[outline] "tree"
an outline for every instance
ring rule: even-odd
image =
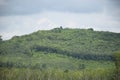
[[[61,25],[60,27],[59,27],[52,29],[53,32],[60,33],[62,30],[63,29]]]
[[[94,29],[92,28],[87,28],[89,29],[87,30],[94,31]]]
[[[115,80],[120,80],[120,52],[116,52],[114,55],[115,60],[116,72]]]
[[[62,25],[61,27],[60,25],[60,29],[63,29]]]
[[[0,34],[0,41],[2,41],[2,36]]]

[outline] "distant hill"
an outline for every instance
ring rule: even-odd
[[[0,55],[6,55],[13,56],[11,55],[22,56],[32,56],[37,53],[52,54],[59,54],[72,57],[75,58],[89,60],[113,60],[113,58],[112,56],[115,51],[120,51],[120,33],[116,33],[100,31],[95,31],[91,28],[87,29],[71,29],[67,28],[63,29],[62,27],[58,28],[55,28],[51,30],[40,30],[31,34],[27,35],[19,36],[15,36],[11,39],[6,41],[0,41]]]

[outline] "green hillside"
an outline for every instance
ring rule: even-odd
[[[105,32],[99,31],[93,31],[93,29],[70,29],[54,28],[56,29],[48,30],[41,30],[28,35],[20,36],[15,36],[10,40],[1,42],[0,49],[0,53],[1,55],[12,54],[25,54],[31,56],[35,53],[37,52],[52,53],[60,54],[70,56],[77,58],[86,59],[99,60],[103,59],[108,60],[112,59],[112,55],[115,51],[119,51],[120,49],[120,33]]]
[[[4,41],[0,40],[0,78],[4,80],[33,80],[109,80],[113,78],[115,66],[114,63],[114,59],[113,55],[115,51],[120,51],[120,33],[116,33],[100,31],[95,31],[91,28],[87,29],[71,29],[67,28],[63,29],[62,27],[58,28],[55,28],[51,30],[40,30],[36,32],[32,33],[28,35],[18,36],[14,36],[12,39]],[[28,73],[27,77],[25,75]],[[15,74],[14,76],[11,74]],[[26,74],[24,75],[21,74]],[[35,75],[32,74],[37,74]]]

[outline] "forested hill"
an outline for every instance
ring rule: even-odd
[[[87,29],[71,29],[65,28],[64,30],[61,26],[60,28],[55,28],[51,30],[40,30],[31,34],[22,36],[15,36],[11,39],[6,41],[0,41],[0,55],[9,55],[24,56],[28,56],[32,57],[35,54],[42,54],[40,53],[49,54],[59,54],[69,56],[76,58],[84,59],[89,60],[112,60],[112,54],[116,51],[120,51],[120,33],[116,33],[99,31],[95,31],[91,28]]]

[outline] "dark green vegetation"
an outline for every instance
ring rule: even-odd
[[[20,36],[15,36],[11,39],[6,41],[2,41],[2,39],[0,39],[0,75],[1,79],[6,80],[110,80],[115,79],[115,71],[114,58],[113,56],[115,51],[120,51],[120,33],[116,33],[99,31],[94,31],[92,28],[88,29],[64,29],[62,27],[58,28],[55,28],[51,30],[46,30],[38,31],[28,35]]]
[[[116,52],[114,55],[115,59],[116,73],[115,80],[120,80],[120,52]]]

